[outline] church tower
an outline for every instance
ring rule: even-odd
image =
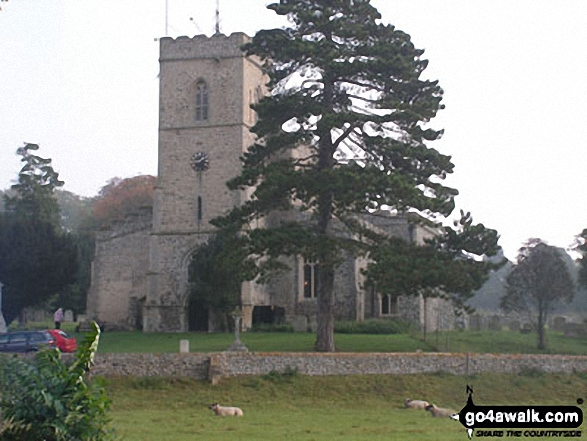
[[[241,166],[240,158],[254,140],[248,129],[255,123],[255,113],[249,108],[262,94],[265,81],[260,64],[245,56],[239,48],[249,40],[243,32],[226,36],[218,33],[211,37],[201,35],[193,37],[165,38],[160,39],[160,81],[158,178],[154,193],[153,226],[150,242],[149,290],[143,307],[143,330],[148,331],[187,331],[188,268],[191,257],[196,249],[207,241],[214,230],[209,221],[244,201],[245,193],[238,191],[231,191],[225,186],[228,180],[240,174]],[[252,303],[243,292],[243,306]]]

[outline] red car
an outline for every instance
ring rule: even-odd
[[[54,338],[56,347],[63,352],[75,352],[77,348],[77,342],[75,337],[70,337],[67,333],[62,330],[58,329],[51,329],[47,330]]]

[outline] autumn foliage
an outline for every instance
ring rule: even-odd
[[[141,175],[127,179],[115,178],[111,179],[100,191],[93,205],[94,218],[98,226],[105,226],[115,221],[119,221],[123,220],[130,215],[136,214],[143,208],[153,206],[153,190],[156,180],[155,176],[147,175]]]

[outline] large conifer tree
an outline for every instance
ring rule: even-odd
[[[367,254],[372,247],[384,241],[362,223],[360,215],[381,209],[384,205],[399,212],[415,211],[431,215],[447,216],[452,212],[457,191],[442,184],[442,180],[454,170],[450,158],[427,146],[425,142],[437,140],[443,133],[428,124],[441,108],[443,91],[436,81],[423,79],[422,74],[428,63],[410,41],[410,36],[390,25],[382,24],[379,12],[366,0],[282,0],[267,7],[290,20],[291,27],[260,31],[245,48],[247,54],[261,59],[268,75],[269,95],[254,106],[259,118],[252,130],[258,140],[243,157],[243,174],[228,183],[231,189],[254,188],[250,200],[215,222],[217,226],[242,228],[250,246],[249,255],[259,258],[261,275],[281,266],[281,256],[300,256],[317,264],[318,320],[317,351],[335,350],[333,336],[334,272],[345,250],[354,255]],[[266,217],[271,212],[293,209],[305,214],[294,221],[273,225],[252,222]]]
[[[24,308],[41,304],[45,300],[65,289],[74,282],[78,265],[77,248],[72,236],[63,231],[60,224],[60,212],[58,202],[54,194],[55,190],[63,185],[58,173],[52,168],[51,159],[43,158],[32,153],[39,149],[39,145],[30,143],[16,150],[24,164],[19,173],[17,182],[12,187],[11,196],[5,196],[6,212],[0,213],[0,281],[3,285],[2,310],[8,324],[18,316]]]

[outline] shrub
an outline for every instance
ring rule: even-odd
[[[260,323],[254,325],[251,329],[252,332],[293,332],[293,326],[290,324],[280,323],[282,324],[276,324]]]
[[[95,381],[91,381],[87,378],[98,344],[100,332],[96,324],[80,346],[73,360],[69,365],[62,361],[60,351],[56,349],[45,349],[36,354],[35,359],[16,357],[0,360],[0,388],[1,392],[0,409],[4,420],[0,424],[0,439],[4,441],[72,441],[76,440],[93,441],[101,441],[112,439],[113,435],[108,426],[109,420],[106,415],[109,407],[109,402],[102,387]]]
[[[526,366],[522,366],[519,371],[517,375],[526,377],[535,378],[539,378],[545,376],[544,372],[539,369],[540,368]]]
[[[263,375],[263,379],[266,380],[276,382],[291,382],[293,378],[295,378],[299,375],[297,367],[288,366],[281,372],[275,370],[271,370],[268,374]]]
[[[402,321],[390,319],[369,319],[362,322],[348,321],[344,321],[336,322],[334,330],[336,333],[349,334],[400,334],[409,332],[411,328],[411,324]]]

